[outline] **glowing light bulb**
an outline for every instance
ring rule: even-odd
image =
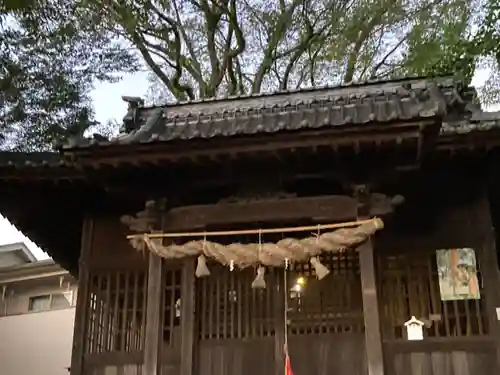
[[[302,286],[298,284],[296,284],[290,289],[294,292],[299,293],[302,291]]]

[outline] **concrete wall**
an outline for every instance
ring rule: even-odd
[[[19,254],[20,253],[12,252],[0,252],[0,268],[5,266],[5,268],[23,264],[26,263],[26,260],[22,258]]]
[[[0,317],[0,375],[68,375],[66,368],[70,366],[75,308]]]
[[[35,257],[24,243],[19,242],[17,243],[6,244],[4,245],[0,245],[0,268],[10,267],[28,263],[37,261]]]
[[[38,285],[32,286],[28,288],[15,285],[7,289],[6,297],[4,301],[0,303],[0,307],[4,307],[0,312],[0,317],[4,315],[13,315],[29,313],[30,298],[43,295],[66,292],[67,288],[59,288],[58,286],[42,284]],[[77,291],[75,286],[71,286],[69,290],[72,292],[71,301],[68,301],[73,308],[76,304],[76,297]],[[57,280],[53,280],[53,284],[57,282]]]

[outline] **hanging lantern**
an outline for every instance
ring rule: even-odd
[[[254,280],[251,285],[252,288],[255,289],[264,289],[266,288],[266,284],[264,276],[265,276],[265,267],[261,266],[259,266],[257,270],[257,274]]]
[[[206,257],[202,254],[200,256],[199,254],[197,261],[197,265],[195,273],[196,277],[205,277],[210,275],[210,271],[208,268],[206,261]]]
[[[317,257],[313,257],[309,260],[312,265],[316,273],[317,278],[320,280],[327,276],[330,272],[327,267],[322,264]]]

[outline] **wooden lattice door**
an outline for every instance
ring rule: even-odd
[[[358,254],[354,248],[341,253],[324,255],[321,260],[323,264],[329,268],[330,274],[321,280],[317,280],[314,269],[309,263],[297,264],[292,265],[288,277],[288,331],[289,351],[295,375],[323,374],[366,374],[363,309]],[[305,279],[304,286],[300,289],[300,282]]]
[[[330,273],[324,280],[317,280],[314,270],[308,263],[291,265],[287,273],[286,292],[284,279],[285,273],[284,268],[268,269],[266,276],[267,289],[257,290],[250,288],[256,273],[254,269],[230,272],[226,266],[210,265],[211,276],[197,281],[197,319],[198,339],[197,372],[201,375],[212,375],[229,374],[234,375],[277,374],[283,366],[283,350],[285,323],[285,295],[287,299],[287,328],[290,354],[294,373],[300,375],[337,373],[342,374],[365,374],[364,327],[358,256],[356,250],[348,250],[342,253],[322,257],[321,261],[330,269]]]
[[[212,263],[210,266],[211,276],[197,280],[197,305],[196,311],[197,323],[197,346],[196,373],[202,375],[230,375],[272,374],[274,363],[274,346],[275,324],[274,320],[278,293],[276,279],[273,272],[266,276],[267,289],[256,290],[251,288],[251,284],[255,276],[253,269],[230,272],[227,267]]]

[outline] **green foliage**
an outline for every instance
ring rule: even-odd
[[[463,0],[443,2],[439,7],[439,11],[432,21],[434,28],[414,28],[409,50],[408,69],[418,74],[434,74],[438,75],[451,74],[470,82],[480,62],[487,58],[493,57],[497,62],[499,58],[500,36],[499,12],[500,6],[498,2],[493,0],[471,2]],[[496,66],[489,66],[495,70]]]
[[[434,75],[453,74],[469,82],[477,68],[487,64],[492,72],[482,96],[491,102],[500,99],[500,25],[500,2],[493,0],[148,0],[0,0],[0,128],[0,133],[22,148],[41,148],[72,133],[81,133],[95,124],[88,94],[95,80],[116,80],[119,73],[136,70],[138,62],[117,41],[124,41],[135,48],[152,73],[151,100],[157,102],[244,94],[255,92],[290,89],[314,85],[335,84],[348,81],[411,75]]]
[[[96,80],[113,81],[119,79],[119,73],[136,70],[138,61],[114,39],[114,36],[93,20],[89,19],[86,13],[71,0],[19,1],[2,0],[0,8],[0,134],[6,147],[26,150],[49,149],[53,143],[65,138],[70,134],[80,134],[96,124],[88,94]]]
[[[498,63],[500,63],[500,3],[496,0],[488,0],[485,7],[484,13],[484,17],[478,19],[478,29],[471,42],[471,53],[493,56]]]
[[[108,1],[105,7],[100,0],[86,0],[85,8],[108,24],[108,28],[137,47],[153,74],[153,92],[180,100],[202,97],[231,95],[315,85],[408,75],[454,74],[470,81],[479,60],[485,56],[498,55],[498,2],[491,0],[286,0],[273,1],[253,0],[142,0]]]
[[[406,70],[411,74],[419,75],[434,74],[438,75],[460,73],[465,79],[470,80],[474,71],[475,60],[469,56],[461,56],[462,52],[465,47],[472,12],[470,0],[450,0],[442,3],[419,14],[409,34],[407,42],[407,54],[404,62]]]

